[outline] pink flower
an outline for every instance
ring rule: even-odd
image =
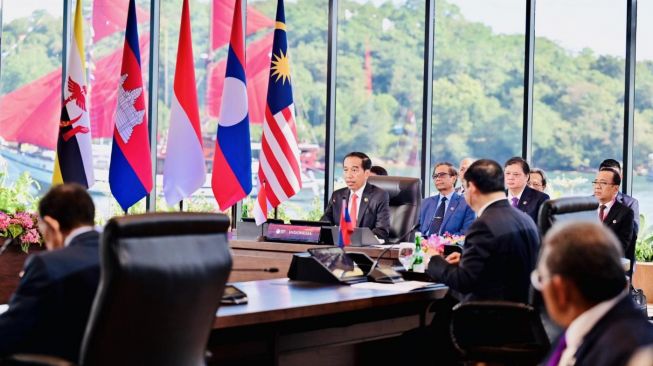
[[[32,228],[28,230],[20,236],[20,240],[22,244],[36,244],[40,242],[40,235],[37,229]]]
[[[11,223],[15,223],[20,225],[25,229],[32,229],[34,225],[34,220],[33,216],[29,213],[25,212],[14,213]]]
[[[0,212],[0,230],[5,231],[8,227],[10,223],[11,219],[10,216],[2,212]]]

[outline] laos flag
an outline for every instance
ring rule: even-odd
[[[145,100],[141,71],[140,53],[138,39],[136,13],[134,0],[130,0],[128,14],[121,71],[120,75],[111,158],[109,173],[109,181],[111,192],[120,205],[125,211],[144,197],[148,195],[152,188],[152,174]]]
[[[221,210],[226,209],[248,195],[252,187],[251,153],[248,108],[248,101],[244,66],[246,65],[243,30],[241,0],[236,0],[233,19],[222,98],[221,113],[218,124],[212,176],[212,189],[217,202]]]

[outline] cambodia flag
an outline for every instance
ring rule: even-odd
[[[130,0],[123,53],[123,57],[115,118],[115,123],[109,173],[109,181],[111,192],[120,205],[125,211],[148,194],[152,188],[152,175],[146,110],[141,71],[141,64],[138,38],[136,12],[134,0]]]
[[[248,195],[252,187],[251,154],[247,93],[245,73],[245,53],[243,29],[241,0],[236,0],[231,35],[231,39],[227,59],[227,64],[222,98],[221,113],[218,124],[216,144],[214,156],[212,178],[212,189],[217,202],[221,210],[226,209]]]
[[[174,81],[174,91],[172,100],[170,125],[168,136],[163,176],[163,191],[168,204],[172,205],[189,196],[204,184],[206,177],[206,169],[203,152],[194,69],[191,31],[188,0],[184,0],[183,4],[177,55],[177,63]]]
[[[341,212],[339,226],[339,238],[338,243],[339,247],[350,246],[351,242],[350,236],[354,229],[352,221],[347,206],[347,199],[343,199],[342,209]]]

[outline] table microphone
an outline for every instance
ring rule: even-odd
[[[279,268],[275,267],[270,267],[266,268],[232,268],[232,272],[235,271],[254,272],[265,272],[274,273],[279,272]]]
[[[5,251],[10,243],[11,243],[13,239],[9,238],[7,239],[6,239],[0,248],[0,256]]]
[[[376,258],[373,263],[368,273],[368,276],[372,276],[376,282],[387,282],[391,283],[398,282],[387,275],[383,273],[378,273],[379,271],[376,273],[373,273],[377,268],[379,262],[383,255],[393,248],[404,239],[406,238],[415,230],[421,225],[419,223],[414,225],[411,229],[398,238],[397,242],[392,244],[388,247],[383,250]]]

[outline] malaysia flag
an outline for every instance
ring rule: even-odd
[[[130,0],[128,14],[118,95],[109,174],[109,181],[111,192],[120,205],[125,211],[144,197],[148,195],[152,188],[152,174],[145,100],[143,89],[140,54],[138,38],[136,12],[134,0]]]
[[[228,54],[221,108],[221,114],[219,118],[212,176],[212,189],[217,202],[221,210],[226,209],[248,195],[252,187],[251,153],[249,123],[247,91],[244,65],[245,65],[245,52],[242,22],[242,11],[241,0],[236,0],[235,5],[230,44]]]
[[[182,11],[173,93],[170,125],[168,136],[163,176],[163,191],[168,204],[172,205],[189,196],[204,184],[206,177],[206,169],[203,152],[195,79],[190,21],[188,0],[184,0]]]

